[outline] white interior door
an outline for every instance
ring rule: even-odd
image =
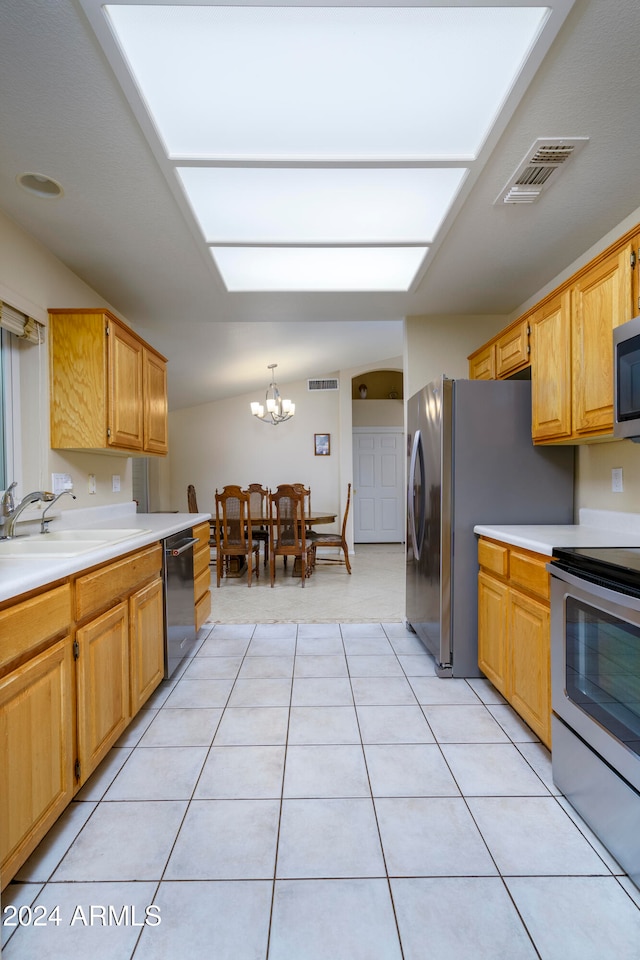
[[[354,493],[353,502],[354,542],[402,542],[404,538],[405,519],[404,514],[404,474],[405,464],[403,431],[396,428],[353,428],[353,461]]]

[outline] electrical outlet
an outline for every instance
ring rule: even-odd
[[[93,473],[88,476],[88,492],[91,496],[96,494],[96,477]]]
[[[612,475],[611,486],[612,492],[623,493],[623,470],[620,466],[620,468],[612,468]]]
[[[120,475],[112,475],[112,492],[120,492]]]

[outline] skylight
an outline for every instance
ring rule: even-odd
[[[126,66],[125,89],[139,98],[134,105],[153,145],[197,222],[228,290],[409,290],[483,148],[511,97],[552,12],[552,7],[500,0],[487,7],[444,0],[438,5],[366,6],[358,0],[333,6],[214,4],[130,4],[116,0],[101,8]],[[80,0],[92,13],[98,0]],[[555,6],[570,7],[572,0],[556,0]]]
[[[407,290],[426,253],[427,247],[249,247],[213,247],[211,252],[224,278],[228,291],[286,291],[307,292],[388,291]]]
[[[466,168],[421,169],[417,168],[282,168],[195,167],[176,169],[208,243],[278,243],[426,243],[432,241],[466,173]]]

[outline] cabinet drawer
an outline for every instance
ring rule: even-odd
[[[194,599],[197,603],[201,597],[209,590],[210,584],[210,576],[209,569],[208,567],[194,580]]]
[[[547,558],[540,556],[532,555],[512,550],[510,557],[510,579],[512,583],[517,584],[527,590],[545,599],[549,599],[550,593],[550,577],[546,569]]]
[[[481,567],[503,577],[507,577],[509,569],[509,555],[508,548],[488,540],[480,539],[478,545],[478,560]]]
[[[206,569],[208,571],[210,560],[210,550],[208,544],[204,548],[198,547],[194,553],[194,578],[198,578]]]
[[[67,583],[9,607],[0,612],[0,669],[12,661],[36,648],[44,642],[66,632],[71,621],[71,588]]]
[[[195,620],[196,632],[205,623],[211,612],[211,594],[208,589],[195,605]]]
[[[193,527],[193,531],[192,535],[199,540],[200,544],[203,545],[208,544],[210,539],[210,524],[208,520]]]
[[[104,607],[110,606],[119,599],[125,597],[135,589],[139,584],[158,575],[162,568],[162,546],[157,543],[115,562],[106,565],[78,578],[76,582],[76,619],[80,621]]]

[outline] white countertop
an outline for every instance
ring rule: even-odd
[[[551,556],[554,548],[571,547],[640,547],[640,515],[588,509],[580,509],[579,514],[579,523],[571,525],[477,525],[473,529],[477,535],[487,537],[542,554]]]
[[[210,518],[209,513],[161,513],[143,514],[137,513],[135,503],[89,509],[63,511],[50,525],[51,532],[62,529],[144,529],[145,533],[114,543],[106,543],[97,549],[89,550],[71,557],[0,558],[0,601],[12,598],[29,591],[140,548],[191,527]]]

